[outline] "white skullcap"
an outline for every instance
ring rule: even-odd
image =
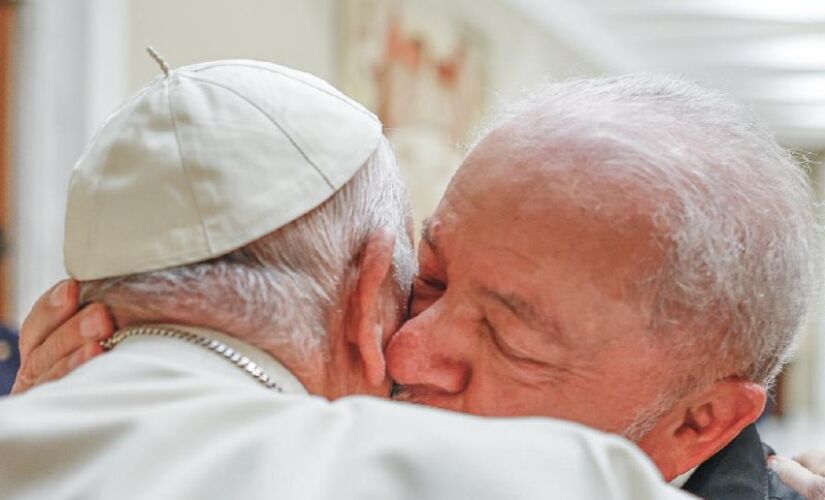
[[[383,127],[373,114],[322,80],[301,72],[265,62],[234,60],[198,64],[169,71],[163,63],[165,75],[157,78],[107,120],[74,168],[69,188],[64,251],[67,273],[81,281],[138,273],[207,260],[230,252],[292,222],[321,204],[353,177],[378,146]]]

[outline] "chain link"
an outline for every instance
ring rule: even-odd
[[[282,388],[260,367],[247,357],[234,350],[225,344],[216,340],[212,340],[192,333],[166,327],[141,326],[128,328],[118,331],[111,338],[100,341],[101,347],[107,351],[111,350],[127,338],[138,336],[155,336],[179,339],[208,349],[238,367],[259,382],[269,389],[273,389],[279,392],[283,392]]]

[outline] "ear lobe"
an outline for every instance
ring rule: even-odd
[[[374,386],[380,385],[386,377],[385,359],[383,349],[385,330],[394,328],[385,316],[387,294],[384,288],[386,282],[391,279],[392,259],[395,237],[394,232],[387,228],[381,228],[372,233],[369,237],[363,252],[355,291],[357,308],[356,312],[357,318],[355,329],[354,341],[364,366],[364,372],[369,383]]]
[[[704,424],[698,428],[700,442],[712,442],[716,440],[731,440],[748,425],[754,422],[760,416],[764,409],[766,400],[766,389],[756,383],[739,380],[724,380],[716,383],[712,391],[712,397],[706,405],[707,409],[703,412],[706,416]],[[696,424],[702,423],[698,418]]]
[[[756,421],[764,409],[766,398],[765,388],[756,383],[733,379],[718,381],[707,390],[691,398],[686,407],[682,405],[683,413],[680,421],[672,435],[675,446],[681,448],[681,464],[674,467],[683,472],[705,461],[729,443],[747,426]]]

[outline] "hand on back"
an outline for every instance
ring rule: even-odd
[[[793,460],[779,456],[770,457],[769,462],[770,467],[776,472],[784,482],[800,493],[808,500],[825,500],[825,451],[811,450],[797,456]]]
[[[62,377],[95,356],[103,352],[98,342],[111,336],[114,330],[114,324],[106,307],[101,304],[89,304],[81,309],[78,298],[78,285],[76,281],[66,280],[57,284],[38,299],[23,323],[20,334],[20,345],[21,365],[12,390],[12,394],[19,394],[26,391],[32,387]]]

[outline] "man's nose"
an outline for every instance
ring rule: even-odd
[[[468,383],[471,375],[471,360],[469,354],[470,347],[467,342],[462,340],[460,333],[447,325],[439,325],[425,312],[407,322],[392,339],[386,352],[388,373],[398,384],[410,386],[427,386],[438,391],[453,394],[462,392]]]

